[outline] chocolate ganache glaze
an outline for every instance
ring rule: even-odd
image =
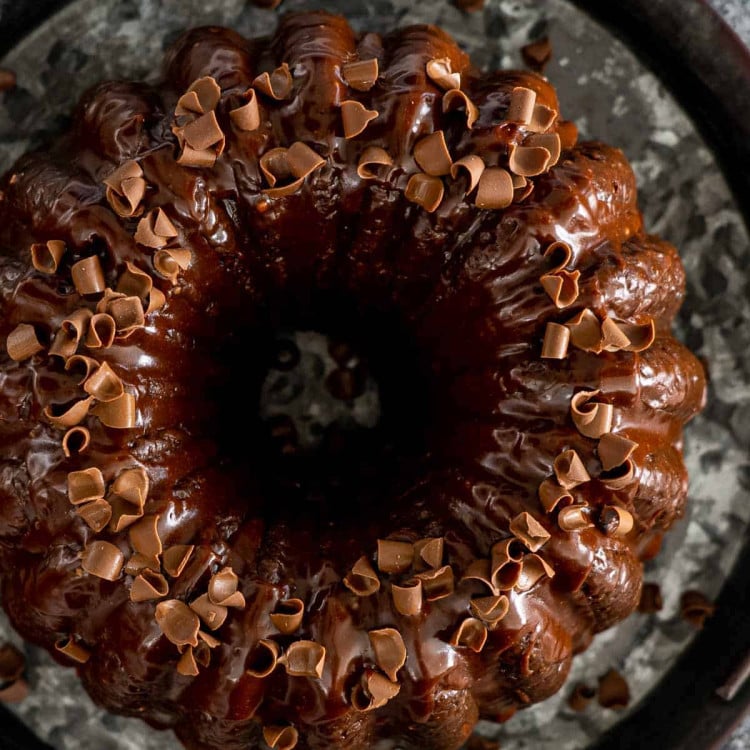
[[[643,230],[632,171],[620,151],[599,143],[579,143],[547,80],[529,72],[480,73],[445,33],[429,26],[357,37],[343,18],[323,13],[287,15],[272,39],[246,40],[227,28],[200,28],[185,33],[168,53],[163,84],[101,83],[82,99],[69,132],[45,151],[24,156],[0,182],[0,545],[3,603],[19,632],[77,669],[92,697],[106,708],[174,729],[188,748],[459,748],[479,718],[502,720],[555,692],[593,635],[629,615],[640,598],[643,560],[657,552],[662,534],[684,510],[687,479],[681,455],[682,427],[704,402],[702,366],[669,332],[684,293],[684,272],[675,248]],[[314,453],[278,454],[258,415],[259,392],[272,355],[275,331],[289,329],[324,331],[364,351],[380,388],[383,416],[374,429],[329,436]]]

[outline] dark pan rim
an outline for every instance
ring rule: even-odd
[[[690,116],[716,156],[749,228],[750,224],[750,51],[705,0],[620,0],[611,3],[600,0],[572,0],[621,39],[662,82]],[[750,650],[750,544],[746,544],[719,596],[716,614],[643,702],[626,718],[600,739],[595,750],[620,750],[627,747],[642,750],[707,750],[720,747],[750,707],[750,680],[744,685],[730,703],[715,695]],[[4,9],[3,28],[0,38],[0,57],[32,30],[72,0],[36,0],[32,3],[12,3]],[[0,705],[0,750],[48,750],[12,713]]]

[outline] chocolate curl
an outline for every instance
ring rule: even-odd
[[[551,322],[548,322],[546,327],[542,347],[541,358],[554,359],[560,360],[567,357],[570,336],[570,331],[566,326]]]
[[[30,249],[32,265],[38,271],[45,274],[54,274],[57,270],[66,249],[65,243],[59,240],[50,240],[45,243],[36,243],[32,244]]]
[[[628,684],[619,672],[611,668],[604,676],[599,679],[598,692],[598,702],[602,707],[617,710],[621,710],[627,707],[630,701],[630,693]]]
[[[391,585],[391,592],[395,609],[401,614],[407,616],[414,616],[420,614],[422,607],[422,580],[417,580],[407,583],[405,586]]]
[[[478,559],[473,561],[469,564],[459,582],[466,580],[476,580],[487,586],[494,594],[497,591],[491,581],[491,568],[490,561],[486,559]]]
[[[84,470],[70,472],[67,477],[67,486],[69,502],[73,505],[79,505],[83,503],[103,497],[105,493],[105,482],[101,470],[95,466]]]
[[[135,551],[142,554],[147,557],[157,557],[161,555],[163,548],[161,540],[158,531],[158,525],[160,518],[160,514],[147,516],[130,528],[129,535],[131,545]]]
[[[451,59],[447,58],[429,60],[426,65],[426,72],[429,78],[445,91],[461,88],[461,74],[458,72],[453,72]]]
[[[77,515],[96,533],[100,533],[107,525],[110,521],[112,516],[112,509],[109,503],[102,498],[100,498],[77,507],[76,510]]]
[[[598,525],[607,536],[614,537],[624,537],[633,529],[634,521],[632,514],[628,511],[618,506],[606,506],[601,509],[599,514]]]
[[[509,167],[511,171],[518,175],[526,177],[536,176],[546,171],[550,165],[551,159],[551,153],[545,148],[537,146],[512,146],[510,151],[509,162]]]
[[[578,431],[585,436],[596,439],[600,438],[611,431],[614,417],[614,409],[612,405],[605,403],[591,400],[600,394],[599,390],[580,391],[571,398],[571,417]]]
[[[379,74],[379,64],[377,58],[372,58],[366,60],[358,61],[346,64],[342,66],[342,77],[349,87],[361,92],[366,92],[371,90],[376,84]]]
[[[693,626],[700,629],[704,626],[706,619],[712,616],[715,612],[716,608],[714,604],[710,602],[702,592],[695,590],[687,590],[681,595],[680,604],[680,616]]]
[[[485,170],[486,166],[482,158],[476,155],[468,155],[453,163],[450,174],[455,181],[463,171],[467,174],[469,183],[466,195],[470,195],[476,189]]]
[[[554,459],[553,468],[558,482],[564,489],[571,489],[583,483],[590,481],[591,478],[579,456],[575,450],[570,449],[562,452]]]
[[[29,324],[19,324],[14,330],[9,333],[6,342],[6,346],[8,354],[13,361],[22,361],[31,357],[44,349],[43,345],[39,341],[34,327]]]
[[[85,664],[90,658],[90,651],[73,640],[72,636],[67,636],[58,640],[55,644],[55,649],[69,658],[81,664]]]
[[[84,342],[87,348],[94,349],[100,348],[105,349],[112,346],[116,333],[116,324],[113,318],[109,314],[103,313],[95,313],[89,321],[89,326]]]
[[[632,324],[607,317],[602,324],[602,333],[604,344],[604,349],[611,352],[622,350],[634,352],[642,352],[649,348],[655,340],[656,332],[654,320],[650,318],[647,324]]]
[[[601,325],[602,341],[604,350],[612,352],[623,350],[630,344],[630,340],[614,321],[610,318],[605,318]]]
[[[154,255],[153,261],[156,272],[174,284],[180,271],[188,269],[192,262],[192,254],[190,250],[179,248],[174,248],[170,249],[159,249]]]
[[[420,540],[414,543],[413,547],[414,553],[414,559],[413,564],[415,568],[424,570],[425,566],[434,569],[441,567],[444,553],[444,539],[441,537],[438,538],[429,538]]]
[[[268,197],[275,198],[287,197],[297,192],[304,184],[304,178],[299,178],[289,184],[279,187],[266,189],[264,192]]]
[[[510,532],[524,543],[530,551],[535,552],[539,550],[550,539],[550,535],[544,527],[530,514],[524,511],[511,520],[509,527]]]
[[[376,560],[378,568],[381,572],[394,574],[407,572],[411,568],[414,552],[414,547],[411,543],[392,540],[383,540],[379,539],[377,543],[377,556]]]
[[[78,385],[82,385],[99,366],[100,363],[96,360],[90,357],[76,354],[68,358],[65,364],[64,369],[68,372],[70,372],[77,368],[82,367],[83,369],[83,375],[78,381]]]
[[[471,130],[479,117],[479,111],[477,107],[465,93],[455,87],[444,95],[442,105],[443,113],[447,113],[453,111],[465,110],[466,114],[466,121],[467,129]]]
[[[521,202],[533,192],[534,187],[534,183],[522,176],[513,174],[511,174],[514,190],[514,202]]]
[[[96,399],[101,402],[108,402],[113,401],[121,397],[124,392],[124,387],[122,381],[114,372],[108,363],[103,362],[97,370],[83,383],[83,390]]]
[[[580,272],[576,271],[570,272],[563,270],[553,274],[548,274],[544,275],[540,278],[540,282],[545,291],[558,309],[562,309],[571,305],[578,299],[579,293],[579,284]]]
[[[408,200],[421,206],[429,213],[433,213],[440,205],[444,196],[444,185],[440,178],[419,173],[411,176],[405,191],[405,196]]]
[[[112,491],[119,496],[128,502],[141,508],[144,506],[149,490],[149,478],[145,468],[138,467],[121,471],[115,479],[112,485]]]
[[[596,691],[592,688],[582,683],[577,683],[570,695],[567,702],[572,711],[583,712],[588,706],[596,695]]]
[[[582,350],[595,353],[601,353],[603,344],[601,331],[601,327],[598,317],[588,308],[582,311],[565,323],[570,332],[573,345]]]
[[[106,186],[106,199],[117,215],[124,218],[139,216],[144,210],[141,204],[146,192],[147,184],[144,178],[142,169],[138,163],[133,160],[128,160],[119,167],[103,181]]]
[[[318,153],[304,143],[297,141],[287,150],[287,162],[292,175],[297,178],[303,179],[324,166],[326,162]]]
[[[298,742],[298,732],[294,727],[288,726],[268,726],[263,728],[263,734],[264,740],[268,746],[274,750],[293,750],[296,746]]]
[[[238,130],[248,132],[256,131],[260,126],[261,122],[260,110],[257,96],[255,90],[251,88],[246,91],[244,95],[248,100],[245,104],[229,112],[230,119]]]
[[[487,628],[479,619],[473,618],[466,618],[462,622],[451,638],[449,642],[453,647],[465,647],[469,648],[476,653],[480,653],[486,643],[488,636]]]
[[[534,90],[523,87],[515,87],[511,93],[509,105],[506,115],[506,120],[512,122],[528,125],[532,119],[537,96]]]
[[[566,532],[579,531],[585,528],[589,528],[594,526],[591,520],[590,509],[587,505],[578,504],[568,506],[560,510],[558,514],[557,522],[560,529]]]
[[[538,491],[540,501],[546,513],[552,513],[561,503],[565,506],[572,504],[574,500],[570,492],[548,478],[540,484]]]
[[[530,590],[545,574],[549,579],[553,578],[555,574],[554,570],[543,558],[536,554],[531,554],[524,557],[522,564],[521,574],[515,586],[518,591],[523,592]]]
[[[635,465],[631,459],[627,459],[624,463],[610,470],[602,472],[598,478],[602,482],[611,489],[618,490],[625,488],[635,479]]]
[[[365,180],[374,179],[385,179],[389,167],[393,166],[393,160],[387,152],[382,148],[370,146],[365,150],[359,161],[357,172],[360,178]],[[373,171],[372,167],[381,167],[377,171]]]
[[[181,116],[193,114],[203,114],[215,109],[219,102],[221,97],[221,90],[214,78],[209,76],[205,76],[193,82],[188,89],[186,93],[181,96],[177,103],[175,111],[175,116]]]
[[[283,63],[280,67],[276,69],[270,74],[267,72],[260,75],[253,81],[253,87],[275,100],[280,101],[288,98],[292,91],[293,81],[289,67],[287,63]]]
[[[153,280],[150,275],[127,260],[126,265],[126,270],[120,277],[117,284],[116,291],[128,297],[136,297],[142,300],[146,300],[151,292],[153,287]]]
[[[161,574],[149,569],[146,569],[136,577],[133,582],[130,593],[130,599],[134,602],[140,602],[160,599],[168,595],[169,591],[169,585],[165,577]]]
[[[198,615],[203,623],[211,630],[217,630],[223,625],[228,615],[228,607],[212,603],[207,593],[203,594],[189,605],[192,610]]]
[[[504,595],[495,595],[495,596],[475,598],[471,600],[470,605],[472,611],[476,617],[487,625],[490,629],[494,629],[497,625],[505,616],[509,610],[510,604],[508,597]]]
[[[322,645],[310,640],[301,640],[292,643],[283,656],[278,661],[285,666],[287,673],[291,676],[301,676],[322,679],[325,664],[326,650]]]
[[[124,393],[119,397],[111,401],[99,403],[91,409],[92,415],[98,417],[105,426],[117,429],[130,429],[136,426],[137,422],[137,413],[135,399],[133,395],[128,393]]]
[[[550,154],[550,156],[547,168],[554,166],[559,160],[561,153],[561,145],[560,136],[556,133],[539,133],[528,136],[524,142],[524,146],[535,147],[540,147],[546,149]]]
[[[275,669],[278,663],[279,646],[275,641],[263,639],[252,650],[248,658],[250,665],[246,670],[251,676],[262,679],[270,675]]]
[[[115,322],[116,330],[119,336],[126,337],[137,329],[145,326],[145,320],[143,306],[140,298],[135,296],[114,298],[108,303],[106,312],[112,317]]]
[[[220,155],[224,148],[225,136],[219,124],[214,111],[210,111],[185,125],[181,130],[182,137],[189,147],[197,152],[208,151],[212,146],[216,148],[215,155]]]
[[[663,607],[663,601],[660,586],[654,583],[644,583],[641,594],[638,607],[638,611],[645,614],[652,614],[661,611]]]
[[[529,128],[537,133],[544,133],[551,128],[558,116],[558,112],[542,104],[535,104],[533,114],[529,124]]]
[[[377,630],[373,630],[368,633],[369,639],[375,655],[375,660],[382,671],[387,675],[391,682],[396,682],[398,672],[406,662],[407,653],[401,633],[393,628],[383,628]]]
[[[188,676],[193,677],[199,675],[199,669],[195,657],[194,651],[192,646],[188,646],[178,662],[176,669],[178,673],[184,676]]]
[[[614,434],[610,432],[602,436],[597,447],[598,454],[604,470],[609,471],[623,464],[631,457],[633,453],[638,447],[638,443],[618,434]]]
[[[450,174],[453,165],[453,161],[446,142],[444,132],[440,130],[421,139],[414,148],[414,157],[416,162],[426,174],[436,177],[444,176]]]
[[[438,569],[417,574],[416,578],[422,582],[422,587],[424,598],[428,601],[436,601],[450,596],[454,591],[455,584],[453,570],[449,564]]]
[[[518,581],[522,567],[523,553],[518,541],[513,538],[500,541],[493,545],[491,552],[491,575],[490,580],[493,591],[511,590]]]
[[[109,526],[111,531],[118,533],[129,527],[144,516],[143,508],[136,507],[120,498],[115,496],[110,498],[113,516]]]
[[[485,169],[479,180],[477,194],[475,202],[480,209],[501,209],[507,207],[513,202],[514,190],[511,176],[505,169],[494,167]]]
[[[70,458],[74,456],[83,454],[89,446],[90,442],[90,433],[88,429],[82,426],[76,426],[67,430],[62,440],[62,446],[65,457]]]
[[[150,570],[157,573],[160,572],[161,566],[157,557],[149,558],[139,553],[134,553],[125,564],[124,571],[127,575],[136,576],[146,570]]]
[[[81,295],[97,294],[103,292],[106,287],[104,275],[99,258],[96,256],[91,256],[75,263],[71,268],[72,279],[77,292]]]
[[[379,117],[379,113],[374,110],[369,110],[359,102],[352,100],[348,100],[341,103],[341,110],[344,133],[346,140],[351,139],[361,134],[366,129],[370,122]]]
[[[137,243],[152,248],[157,249],[164,248],[170,241],[179,235],[174,225],[161,207],[151,211],[139,221],[134,237]]]
[[[208,586],[208,596],[212,603],[222,606],[241,609],[245,607],[245,598],[238,590],[239,579],[231,567],[226,567],[219,572],[213,575]]]
[[[195,549],[194,545],[174,545],[164,550],[163,556],[163,565],[164,569],[171,577],[176,578],[180,576],[191,557]]]
[[[555,241],[546,248],[543,254],[544,258],[549,258],[551,262],[555,264],[547,273],[547,275],[552,275],[563,271],[572,262],[574,254],[572,248],[568,243],[561,241]]]
[[[61,326],[49,350],[49,355],[59,356],[67,360],[76,353],[78,346],[85,334],[89,326],[93,313],[87,308],[80,308],[72,313],[62,321]]]
[[[125,558],[120,549],[113,544],[105,541],[95,541],[84,547],[81,565],[85,572],[108,581],[116,581],[120,576]]]
[[[359,684],[352,689],[351,700],[352,707],[359,712],[368,712],[383,706],[398,694],[401,686],[372,670],[367,670]]]
[[[380,581],[367,556],[362,556],[354,565],[348,575],[344,577],[343,582],[346,587],[358,596],[368,596],[377,592],[380,588]]]
[[[66,429],[77,425],[86,418],[90,410],[93,399],[89,397],[75,403],[60,415],[54,414],[51,406],[44,407],[43,416],[55,427],[62,429]]]
[[[288,635],[297,631],[302,624],[305,608],[304,602],[296,597],[278,602],[275,612],[270,614],[271,623],[283,634]]]
[[[176,646],[189,646],[198,647],[198,634],[200,627],[200,621],[198,617],[183,601],[172,599],[158,603],[155,618],[165,637]]]
[[[201,647],[205,644],[209,650],[217,647],[221,645],[221,641],[206,633],[201,630],[198,635],[200,640],[198,648],[199,660],[200,663],[200,653],[206,651]],[[205,663],[204,666],[208,666]]]

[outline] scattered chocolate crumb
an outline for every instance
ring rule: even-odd
[[[552,56],[552,47],[549,38],[545,36],[526,45],[521,48],[521,53],[524,61],[529,68],[538,73],[543,73],[546,66],[550,61]]]
[[[483,10],[485,5],[485,0],[454,0],[455,5],[461,10],[468,12],[477,12]]]
[[[628,684],[622,675],[616,669],[612,669],[599,679],[598,694],[598,702],[603,707],[618,710],[624,709],[630,703],[630,692]]]
[[[17,82],[16,73],[10,69],[4,68],[0,68],[0,93],[10,90],[15,88]]]
[[[472,735],[467,742],[465,750],[500,750],[500,744],[496,741],[476,735]]]
[[[705,625],[705,620],[713,615],[715,611],[715,605],[710,602],[702,592],[695,590],[684,591],[681,597],[680,604],[680,614],[682,618],[696,628],[700,629]]]
[[[588,685],[581,683],[577,683],[570,695],[567,702],[569,707],[574,711],[581,712],[585,710],[596,695],[596,690]]]
[[[663,601],[661,591],[659,585],[654,583],[647,583],[643,585],[641,597],[638,607],[638,611],[642,613],[652,614],[662,610],[663,606]]]

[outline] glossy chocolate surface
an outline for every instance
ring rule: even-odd
[[[481,211],[465,198],[465,182],[446,179],[446,197],[433,215],[403,197],[419,138],[442,128],[454,159],[477,152],[491,165],[502,163],[526,132],[504,118],[514,86],[533,88],[541,104],[559,109],[552,85],[529,72],[479,73],[445,34],[429,26],[358,38],[341,18],[321,13],[287,16],[272,40],[247,41],[228,29],[197,29],[181,37],[168,55],[163,86],[105,82],[83,98],[70,132],[45,152],[24,156],[0,183],[0,342],[21,323],[32,324],[47,347],[68,314],[99,299],[78,296],[69,270],[77,260],[96,254],[113,289],[129,262],[149,273],[168,300],[136,333],[106,349],[78,351],[110,365],[137,400],[137,425],[117,431],[88,416],[91,444],[83,456],[65,458],[59,431],[41,413],[86,395],[60,358],[42,353],[19,363],[0,352],[0,545],[4,605],[23,636],[48,648],[70,636],[92,653],[79,672],[93,698],[112,710],[172,728],[190,748],[263,748],[262,726],[294,725],[302,748],[458,748],[479,717],[500,720],[559,689],[573,656],[599,631],[627,616],[640,600],[642,559],[683,509],[688,484],[681,456],[681,429],[702,404],[705,385],[701,365],[669,332],[684,292],[684,274],[676,249],[645,232],[636,204],[634,176],[621,152],[599,143],[575,144],[568,123],[557,121],[565,148],[557,166],[536,178],[529,197],[500,211]],[[129,531],[93,533],[67,501],[67,474],[98,466],[109,485],[122,470],[142,466],[151,480],[145,514],[158,514],[163,545],[187,544],[197,548],[184,571],[170,582],[169,598],[190,601],[205,593],[212,573],[231,565],[247,603],[212,634],[221,641],[196,678],[177,674],[180,653],[155,622],[155,601],[131,602],[132,575],[112,582],[79,572],[81,551],[96,538],[112,542],[130,557]],[[275,457],[257,417],[259,387],[267,370],[275,330],[283,326],[324,330],[366,351],[381,389],[384,415],[377,430],[357,436],[332,435],[321,455]],[[482,583],[458,580],[473,561],[486,558],[521,511],[529,511],[552,535],[539,553],[556,572],[525,592],[509,590],[510,607],[480,653],[448,644],[475,596],[488,594]],[[395,610],[389,583],[404,584],[411,574],[382,574],[379,592],[358,598],[342,581],[363,554],[374,563],[378,538],[410,541],[442,536],[457,589],[410,618]],[[106,202],[103,180],[129,158],[138,161],[147,183],[145,210],[163,207],[193,259],[174,287],[154,272],[154,251],[133,240],[138,218],[119,218]],[[633,513],[636,528],[622,539],[593,528],[563,533],[536,495],[560,451],[576,449],[593,480],[573,489],[576,500],[595,508],[614,503]],[[659,336],[647,351],[589,353],[574,348],[560,361],[539,358],[546,322],[565,322],[583,309],[638,323],[653,317]],[[213,76],[223,91],[217,114],[227,147],[211,170],[179,166],[173,114],[178,97],[202,76]],[[617,491],[603,483],[595,441],[578,433],[570,418],[570,397],[581,388],[599,389],[616,409],[614,431],[636,441],[634,481]],[[407,652],[398,695],[373,712],[354,711],[350,693],[365,671],[377,668],[367,631],[388,626],[401,632]],[[268,198],[258,158],[268,150],[300,140],[327,160],[288,198]],[[327,649],[322,678],[290,677],[281,665],[267,678],[251,676],[261,639],[275,640],[283,650],[302,638]],[[255,78],[285,62],[294,75],[292,96],[279,102],[260,96],[262,127],[248,133],[232,127],[229,116]],[[557,240],[570,244],[582,294],[568,310],[557,310],[538,280],[551,266],[543,250]],[[481,114],[470,131],[461,112],[442,113],[442,91],[424,73],[427,61],[448,57]],[[381,77],[367,93],[350,90],[340,74],[342,64],[377,56]],[[380,114],[361,136],[344,139],[339,104],[354,99]],[[56,274],[42,275],[30,263],[31,244],[62,239],[68,249]],[[357,174],[358,159],[368,145],[385,148],[396,166],[382,179],[363,181]],[[268,617],[282,599],[305,602],[303,624],[293,635],[281,635]]]

